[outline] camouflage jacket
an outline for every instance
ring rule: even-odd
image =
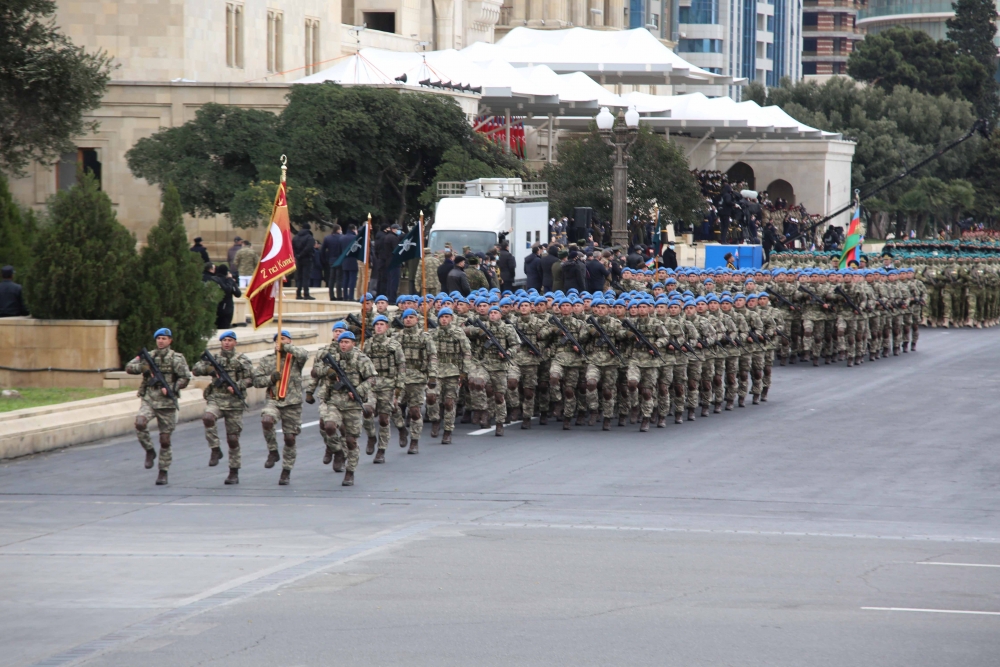
[[[371,359],[356,348],[345,354],[338,350],[337,361],[358,393],[358,397],[363,403],[368,403],[372,390],[372,380],[377,376],[377,372]],[[361,410],[356,400],[349,396],[349,391],[341,381],[337,372],[331,367],[324,365],[320,372],[320,383],[318,395],[321,400],[341,410]]]
[[[363,349],[364,354],[370,359],[378,375],[371,383],[377,390],[403,388],[403,376],[406,369],[407,363],[403,348],[398,338],[390,337],[386,334],[375,334],[366,340]]]
[[[438,361],[437,350],[432,335],[419,325],[406,328],[393,337],[400,345],[405,357],[405,366],[401,374],[402,379],[405,384],[414,384],[425,383],[431,378],[436,378],[438,374]]]
[[[551,340],[556,351],[554,360],[567,367],[584,366],[586,362],[583,357],[585,353],[585,345],[589,337],[586,324],[583,320],[573,316],[551,315],[549,321],[551,323],[551,318],[555,318],[562,322],[566,328],[576,339],[583,348],[578,352],[574,350],[568,339],[555,324],[551,324]]]
[[[162,374],[166,382],[170,385],[178,399],[180,398],[180,389],[186,387],[190,380],[191,374],[186,360],[182,354],[168,348],[156,349],[148,352]],[[135,375],[143,374],[143,379],[137,394],[145,402],[157,409],[177,409],[177,403],[163,394],[160,386],[152,386],[153,378],[151,371],[141,359],[137,357],[126,365],[125,372]]]
[[[545,344],[542,340],[550,326],[545,318],[531,313],[525,316],[518,314],[511,318],[511,327],[517,326],[542,354],[541,358],[531,352],[529,346],[523,343],[518,335],[518,344],[514,352],[514,361],[521,366],[527,366],[536,365],[545,360]]]
[[[468,368],[471,361],[471,344],[462,327],[453,323],[446,327],[442,326],[432,332],[432,336],[436,347],[438,356],[437,373],[437,378],[454,377],[468,372]]]
[[[669,336],[664,321],[655,316],[641,316],[630,319],[633,325],[660,353],[660,357],[655,356],[650,350],[648,346],[640,340],[629,330],[624,330],[632,341],[633,351],[631,363],[640,368],[657,368],[663,366],[672,356],[667,350]]]
[[[235,394],[230,393],[228,385],[215,375],[215,368],[207,361],[201,360],[192,368],[192,373],[196,376],[213,376],[213,381],[205,389],[203,395],[206,401],[217,404],[220,408],[228,410],[241,410],[245,408],[242,401]],[[235,351],[229,352],[223,350],[214,355],[218,363],[227,373],[232,380],[243,390],[253,386],[253,366],[248,357]]]
[[[273,352],[261,359],[254,370],[254,386],[260,388],[267,388],[268,399],[281,407],[302,404],[303,380],[302,372],[308,357],[307,353],[303,348],[288,344],[282,344],[283,362],[291,355],[291,363],[290,374],[285,397],[281,400],[277,396],[278,385],[281,379],[281,374],[276,368],[276,358]]]
[[[618,358],[614,355],[597,330],[592,324],[586,323],[587,328],[590,339],[584,346],[590,363],[600,366],[609,366],[620,365]],[[618,318],[610,316],[598,317],[594,317],[620,354],[624,342],[633,337],[631,333],[622,324]],[[627,364],[628,359],[623,355],[622,356]]]
[[[487,370],[493,371],[502,370],[507,367],[508,362],[501,357],[499,352],[482,329],[472,324],[466,326],[465,331],[472,345],[472,354],[479,364]],[[493,322],[487,319],[481,321],[504,349],[511,357],[515,353],[520,341],[512,327],[502,321]]]

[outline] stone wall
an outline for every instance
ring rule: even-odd
[[[0,368],[0,385],[8,387],[78,387],[99,388],[103,386],[104,370],[121,368],[117,344],[117,320],[38,320],[30,318],[0,318]],[[68,369],[64,371],[38,370],[48,368]],[[16,372],[10,368],[26,370]]]

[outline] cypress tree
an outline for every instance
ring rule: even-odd
[[[86,173],[73,187],[54,196],[47,204],[49,224],[39,230],[32,245],[33,262],[24,282],[26,299],[31,305],[33,315],[41,319],[119,319],[127,310],[127,285],[134,280],[136,253],[134,235],[118,222],[110,200],[100,189],[92,174]]]
[[[31,260],[31,252],[30,247],[32,227],[30,219],[26,220],[21,211],[11,196],[6,178],[0,172],[0,265],[12,265],[20,275],[27,275]]]
[[[997,83],[994,77],[997,71],[997,51],[993,41],[997,31],[996,22],[998,14],[993,0],[957,0],[952,5],[955,11],[955,16],[947,21],[947,38],[956,43],[960,52],[970,55],[983,65],[987,72],[983,90],[978,99],[972,100],[979,117],[995,121],[998,111]]]
[[[180,198],[176,187],[168,183],[163,193],[160,219],[148,234],[146,247],[140,253],[136,278],[129,291],[130,313],[119,325],[118,343],[122,359],[132,359],[141,347],[150,347],[154,331],[161,327],[170,328],[173,334],[173,349],[182,353],[192,364],[202,354],[207,339],[215,330],[216,307],[222,295],[216,283],[201,281],[203,266],[198,255],[189,251]]]

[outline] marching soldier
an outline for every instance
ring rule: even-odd
[[[373,335],[365,342],[363,351],[372,362],[378,375],[371,380],[375,402],[374,416],[378,421],[377,439],[373,434],[374,426],[370,427],[366,455],[372,455],[377,441],[377,453],[372,463],[379,464],[385,463],[385,453],[390,435],[390,417],[398,415],[399,409],[396,399],[403,388],[402,380],[406,365],[404,350],[398,339],[388,336],[389,320],[385,315],[377,315],[373,321]],[[335,465],[334,470],[340,473],[343,469],[343,459],[339,466]],[[400,441],[405,443],[405,427],[401,432]]]
[[[454,314],[450,308],[444,307],[438,311],[438,327],[432,334],[438,355],[437,380],[441,399],[427,406],[428,419],[432,421],[432,437],[437,437],[437,431],[443,420],[442,445],[451,444],[454,429],[459,388],[462,376],[466,374],[472,361],[471,346],[468,338],[461,326],[454,324]]]
[[[430,404],[436,403],[437,351],[431,334],[418,327],[418,313],[413,308],[407,308],[402,314],[404,329],[396,338],[402,348],[406,363],[400,374],[403,385],[397,425],[400,435],[400,447],[405,447],[407,434],[410,438],[408,454],[418,454],[418,443],[423,427],[422,412],[425,401]]]
[[[302,348],[292,345],[291,335],[286,329],[274,335],[275,351],[261,359],[254,371],[254,387],[267,388],[267,402],[261,413],[262,427],[268,450],[268,456],[264,468],[271,468],[282,459],[282,470],[278,485],[289,485],[290,474],[296,459],[296,437],[301,431],[302,397],[302,371],[307,360],[307,352]],[[281,458],[279,457],[275,426],[280,421],[283,432],[284,447]],[[280,359],[280,364],[275,360]]]

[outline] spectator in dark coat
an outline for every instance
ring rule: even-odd
[[[296,300],[315,300],[309,294],[309,282],[311,271],[315,244],[315,240],[308,223],[304,223],[293,239],[292,243],[296,266]]]
[[[454,258],[454,264],[447,277],[445,285],[445,291],[448,292],[458,291],[464,297],[469,295],[471,291],[469,280],[464,271],[466,260],[464,256],[459,255]]]
[[[204,245],[202,245],[202,237],[197,237],[193,239],[193,244],[189,251],[197,253],[201,256],[203,263],[209,263],[210,260],[208,252]]]
[[[587,288],[587,283],[586,268],[582,260],[582,255],[575,250],[570,252],[566,259],[562,265],[563,291],[568,293],[569,290],[574,288],[578,291],[585,291]]]
[[[358,277],[359,265],[357,259],[350,257],[343,261],[341,266],[343,279],[342,286],[342,296],[345,301],[354,301],[355,287]],[[356,225],[350,224],[346,229],[340,240],[342,249],[341,254],[354,244],[357,238]]]
[[[526,277],[525,290],[535,289],[541,291],[542,289],[542,275],[543,271],[541,262],[542,258],[540,253],[541,249],[538,243],[532,244],[531,253],[525,258],[524,267]]]
[[[229,272],[227,266],[221,265],[217,267],[213,280],[219,286],[223,293],[223,296],[217,307],[216,324],[216,329],[228,329],[231,327],[234,314],[234,304],[233,297],[241,297],[241,291],[235,281],[229,276]]]
[[[450,272],[454,267],[453,254],[450,249],[445,251],[443,260],[441,264],[437,269],[437,273],[438,281],[444,291],[447,283],[447,279]]]
[[[553,265],[559,264],[558,252],[561,246],[556,243],[552,243],[549,247],[546,255],[540,258],[539,262],[541,266],[542,278],[542,293],[553,291]]]
[[[330,301],[343,299],[343,271],[342,266],[332,266],[343,252],[344,247],[342,243],[343,236],[339,225],[334,225],[330,233],[324,239],[321,246],[320,259],[321,265],[326,272],[326,276]]]
[[[599,259],[596,253],[586,261],[587,281],[587,291],[595,292],[604,290],[606,280],[610,279],[610,271],[602,257]]]
[[[509,241],[505,239],[499,243],[499,251],[497,261],[497,268],[499,272],[500,284],[501,291],[513,290],[514,281],[516,270],[516,260],[513,255],[509,252]]]
[[[392,304],[396,295],[391,293],[390,274],[390,265],[393,254],[399,242],[397,234],[399,228],[398,224],[386,229],[376,237],[374,248],[377,281],[376,282],[376,295],[386,295]]]
[[[16,317],[27,316],[30,314],[24,302],[23,295],[23,291],[21,285],[14,282],[14,268],[8,265],[0,268],[0,317]]]
[[[633,269],[645,269],[645,261],[642,255],[643,250],[641,246],[634,246],[632,252],[628,254],[626,261],[626,267]]]
[[[227,252],[227,264],[229,267],[231,273],[233,273],[233,265],[236,253],[243,248],[242,239],[239,235],[234,238],[233,246],[231,246]]]
[[[670,244],[665,247],[662,254],[663,262],[663,266],[667,268],[676,269],[677,267],[677,259],[673,244]]]
[[[315,241],[310,278],[310,287],[314,288],[318,288],[322,286],[322,282],[326,274],[322,260],[321,243],[317,240]]]

